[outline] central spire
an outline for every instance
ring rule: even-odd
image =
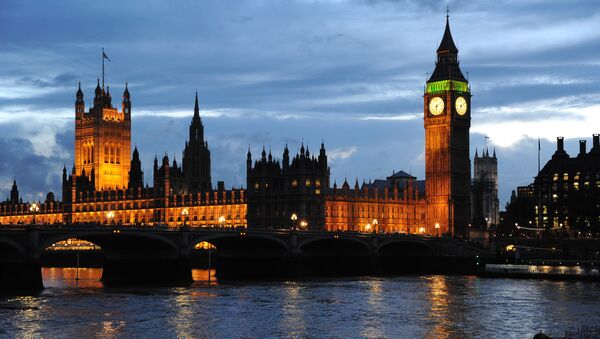
[[[194,114],[194,118],[199,118],[199,109],[198,98],[198,94],[196,90],[195,101]]]

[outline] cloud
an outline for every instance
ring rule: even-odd
[[[328,155],[328,159],[332,161],[332,162],[336,162],[338,160],[344,160],[349,158],[357,151],[357,147],[355,146],[348,146],[350,147],[338,148],[330,150],[329,149]]]
[[[100,49],[104,45],[112,61],[106,64],[106,83],[111,85],[114,106],[120,106],[120,94],[128,80],[133,103],[133,143],[138,143],[147,177],[155,154],[181,154],[193,108],[194,91],[198,90],[202,116],[213,158],[213,177],[231,183],[243,182],[245,153],[249,144],[254,151],[269,144],[278,155],[286,141],[296,150],[303,140],[317,146],[324,137],[332,162],[332,177],[383,177],[400,168],[424,176],[422,109],[422,96],[426,73],[432,71],[445,20],[444,5],[438,1],[395,0],[269,1],[213,1],[174,3],[160,1],[46,2],[1,1],[0,6],[0,63],[10,66],[0,68],[0,136],[10,150],[21,149],[17,155],[5,152],[1,162],[19,164],[1,168],[0,194],[5,192],[14,173],[41,187],[23,186],[26,191],[57,189],[56,181],[39,180],[22,160],[25,152],[34,163],[53,168],[72,162],[73,105],[77,82],[81,81],[87,106],[91,105],[96,79],[101,76]],[[535,169],[519,170],[524,153],[515,152],[540,137],[550,143],[558,134],[570,138],[588,137],[595,129],[600,101],[600,33],[597,29],[600,10],[592,1],[514,1],[477,2],[460,0],[450,2],[450,20],[463,71],[468,72],[473,93],[472,150],[485,133],[499,149],[502,195],[518,184],[530,181]]]

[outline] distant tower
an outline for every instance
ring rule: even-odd
[[[112,99],[108,88],[100,88],[99,79],[95,92],[94,104],[86,114],[83,93],[80,86],[76,94],[75,111],[76,115],[75,124],[75,171],[74,176],[79,177],[84,173],[95,176],[89,180],[94,183],[95,190],[116,189],[123,189],[128,186],[129,180],[130,161],[129,161],[131,133],[131,107],[130,96],[127,85],[123,94],[123,108],[122,113],[112,106]]]
[[[497,158],[495,148],[491,157],[488,152],[487,147],[480,158],[476,150],[474,161],[474,177],[471,190],[472,222],[473,226],[490,226],[499,224],[499,209],[498,186]]]
[[[187,187],[188,193],[211,190],[212,186],[211,175],[210,152],[207,143],[204,139],[204,128],[199,113],[198,96],[196,92],[194,113],[189,130],[189,139],[185,146],[183,153],[183,173]]]
[[[141,165],[141,162],[139,158],[139,153],[136,146],[134,150],[131,162],[129,174],[129,182],[128,187],[130,190],[133,189],[143,188],[143,173]]]
[[[461,236],[465,234],[467,225],[470,221],[470,167],[469,150],[470,102],[471,96],[469,86],[459,67],[458,50],[454,42],[450,31],[449,22],[447,18],[444,35],[437,52],[437,60],[435,69],[427,83],[424,98],[424,107],[426,179],[427,219],[426,228],[431,235],[438,232],[433,228],[439,225],[439,233]]]
[[[13,183],[10,193],[10,203],[13,204],[18,204],[19,202],[19,193],[18,188],[16,182],[16,180],[14,180]]]

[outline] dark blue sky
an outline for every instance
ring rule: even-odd
[[[435,51],[443,34],[446,3],[450,6],[451,29],[459,49],[462,72],[469,72],[473,95],[471,150],[482,147],[487,134],[490,147],[496,147],[499,160],[500,198],[503,204],[516,186],[529,183],[536,172],[537,137],[542,138],[542,162],[554,151],[555,136],[565,136],[568,152],[577,153],[577,140],[600,132],[600,7],[596,1],[424,1],[346,0],[312,1],[305,0],[267,1],[40,1],[4,0],[0,2],[0,160],[0,200],[5,197],[15,176],[25,197],[39,199],[49,190],[60,192],[60,177],[63,164],[72,167],[74,98],[78,80],[82,82],[86,103],[90,104],[97,77],[101,76],[101,47],[105,47],[112,62],[106,64],[106,78],[117,106],[126,80],[129,84],[133,105],[132,142],[138,145],[147,179],[151,180],[151,163],[155,154],[181,155],[193,109],[194,92],[198,89],[202,116],[213,161],[213,180],[225,180],[228,187],[245,183],[245,154],[249,144],[257,155],[264,144],[279,157],[286,141],[295,150],[303,139],[314,152],[324,138],[330,156],[333,180],[383,178],[399,168],[424,178],[423,86],[428,72],[434,69]]]

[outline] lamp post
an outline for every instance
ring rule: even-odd
[[[296,213],[292,213],[291,218],[290,216],[291,222],[291,227],[289,227],[293,230],[295,227],[296,222],[298,218],[297,214]]]
[[[371,231],[372,228],[370,223],[367,223],[365,226],[365,232],[367,232],[367,233]]]
[[[225,221],[226,223],[226,219],[225,217],[221,215],[218,219],[219,224],[221,228],[224,227]]]
[[[379,229],[378,228],[378,221],[377,219],[373,219],[372,223],[373,227],[373,231],[374,233],[378,233]]]
[[[440,225],[438,222],[436,222],[434,228],[435,226],[436,232],[436,237],[439,237],[439,233]]]
[[[187,227],[186,226],[186,222],[189,214],[189,210],[186,208],[184,208],[181,212],[181,213],[183,220],[183,228]]]
[[[35,213],[39,212],[40,208],[38,204],[34,203],[32,203],[29,208],[29,209],[33,216],[32,220],[32,224],[35,224]]]

